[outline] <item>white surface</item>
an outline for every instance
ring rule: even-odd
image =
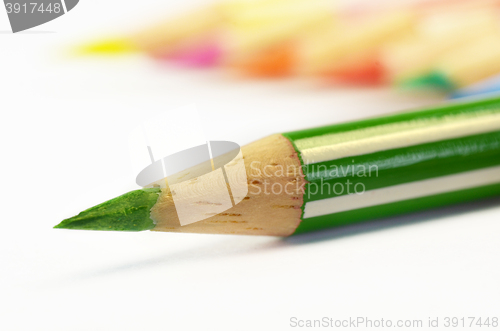
[[[137,25],[150,15],[161,15],[177,5],[173,2],[151,0],[139,2],[82,0],[69,14],[23,34],[0,33],[2,191],[2,225],[0,229],[0,330],[290,330],[290,317],[305,319],[364,317],[375,319],[420,319],[454,317],[500,317],[499,216],[498,202],[476,204],[474,208],[464,206],[289,239],[155,233],[116,233],[55,230],[50,228],[61,220],[106,199],[135,188],[128,155],[127,136],[138,122],[162,110],[172,110],[172,122],[177,118],[174,109],[195,102],[200,110],[212,119],[213,134],[243,144],[271,133],[348,120],[432,103],[437,99],[400,95],[388,90],[318,88],[314,83],[297,81],[247,81],[231,79],[216,71],[192,71],[154,65],[141,59],[69,59],[59,56],[58,47],[104,31]],[[0,31],[9,30],[5,11],[0,10]]]

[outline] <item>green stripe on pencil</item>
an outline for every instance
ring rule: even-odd
[[[241,202],[226,211],[194,223],[181,226],[170,188],[136,190],[92,208],[62,222],[55,228],[138,231],[145,230],[177,232],[243,234],[285,236],[383,217],[407,213],[496,195],[500,195],[500,98],[450,105],[310,129],[273,135],[242,147],[248,185],[248,193]],[[191,199],[187,207],[196,210],[211,201],[197,201]],[[186,190],[196,183],[190,181],[182,184]],[[211,192],[203,192],[205,198]]]

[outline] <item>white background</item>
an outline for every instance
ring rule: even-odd
[[[270,237],[250,237],[142,232],[136,233],[70,231],[51,229],[61,220],[106,199],[136,188],[130,166],[127,137],[137,123],[161,111],[170,111],[172,125],[176,125],[176,108],[195,103],[202,114],[211,120],[205,125],[224,139],[244,144],[272,133],[338,122],[441,102],[442,97],[404,94],[387,89],[332,88],[301,80],[269,81],[236,79],[216,70],[191,70],[159,65],[140,57],[98,59],[65,57],[66,48],[108,31],[124,31],[176,10],[182,1],[82,1],[65,16],[24,33],[10,34],[6,11],[0,10],[1,211],[0,242],[0,330],[290,330],[290,317],[305,319],[364,317],[374,319],[422,319],[452,317],[500,317],[500,212],[499,199],[285,239]]]

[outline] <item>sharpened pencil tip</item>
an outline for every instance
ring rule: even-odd
[[[150,217],[150,210],[155,204],[161,191],[159,188],[149,188],[132,191],[86,210],[73,217],[64,220],[53,228],[62,229],[97,230],[106,231],[140,231],[153,229],[155,225],[153,221]]]

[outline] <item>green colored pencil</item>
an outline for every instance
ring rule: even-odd
[[[82,212],[76,216],[63,221],[55,228],[98,230],[140,231],[145,230],[177,232],[244,234],[284,236],[343,225],[488,197],[500,194],[500,98],[450,105],[409,112],[398,113],[381,117],[305,130],[273,135],[242,147],[241,153],[244,164],[244,174],[228,171],[236,161],[225,162],[226,181],[217,181],[214,170],[207,181],[196,181],[202,177],[178,180],[189,172],[196,173],[195,168],[178,176],[175,184],[169,176],[170,187],[151,187],[130,192]],[[222,189],[229,190],[233,204],[231,208],[220,212],[222,206],[211,199]],[[184,225],[177,211],[180,207],[186,213],[203,213],[203,220]],[[242,179],[249,185],[247,193],[236,192],[229,183]],[[188,193],[179,198],[181,192]]]

